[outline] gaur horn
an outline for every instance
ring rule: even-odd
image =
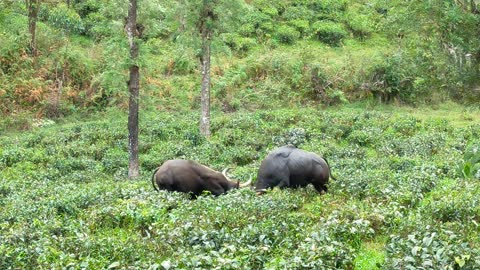
[[[251,174],[248,181],[244,183],[239,185],[240,188],[246,187],[250,185],[252,181],[252,176]]]
[[[265,193],[266,191],[266,189],[258,189],[260,190],[256,190],[256,195],[261,195]]]
[[[222,174],[228,179],[226,180],[230,180],[230,179],[227,175],[227,171],[230,169],[228,167],[226,168],[222,171]]]

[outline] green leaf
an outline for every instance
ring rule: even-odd
[[[462,173],[463,173],[464,178],[470,178],[471,176],[471,166],[470,162],[466,162],[463,167]]]
[[[108,266],[108,269],[112,269],[117,267],[120,266],[120,262],[116,261],[117,262],[114,262]]]
[[[422,247],[418,246],[416,246],[412,248],[412,254],[413,256],[417,256],[418,252],[422,250]]]
[[[458,257],[455,257],[455,262],[461,267],[463,267],[465,264],[465,260],[462,255],[462,258]]]
[[[167,270],[171,268],[171,264],[169,260],[166,260],[162,262],[161,265],[163,268]]]

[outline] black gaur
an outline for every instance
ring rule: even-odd
[[[262,162],[258,172],[255,190],[260,194],[266,191],[266,189],[275,187],[276,186],[280,188],[290,187],[294,188],[299,187],[304,187],[311,183],[318,192],[327,191],[326,185],[331,177],[336,180],[331,174],[329,165],[327,160],[314,153],[305,151],[292,146],[283,146],[269,153],[267,157]]]

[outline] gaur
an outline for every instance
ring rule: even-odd
[[[269,188],[277,187],[281,188],[290,187],[294,188],[299,187],[304,187],[311,183],[318,192],[327,191],[326,185],[331,177],[336,180],[331,174],[329,165],[327,160],[314,153],[305,151],[292,146],[283,146],[269,153],[267,157],[262,161],[258,171],[257,180],[255,188],[258,194],[264,193]]]
[[[168,160],[155,170],[152,177],[152,183],[155,190],[179,191],[178,192],[190,193],[196,197],[204,191],[208,191],[215,195],[220,195],[225,193],[232,189],[240,188],[248,186],[251,182],[251,177],[246,183],[242,184],[238,181],[233,181],[229,179],[226,173],[227,169],[220,173],[195,161],[189,160]]]

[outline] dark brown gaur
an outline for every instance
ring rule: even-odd
[[[195,161],[189,160],[168,160],[155,170],[152,176],[152,183],[155,190],[179,191],[178,192],[190,193],[196,197],[206,190],[217,196],[225,193],[232,189],[247,187],[251,183],[252,177],[245,183],[240,184],[240,181],[232,181],[227,175],[228,168],[224,169],[221,173],[214,170]]]

